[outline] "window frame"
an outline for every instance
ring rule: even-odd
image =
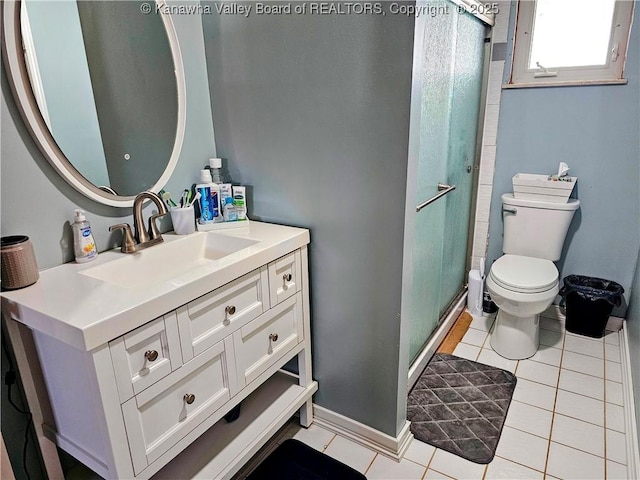
[[[511,73],[508,84],[503,88],[535,87],[573,85],[616,84],[625,84],[624,71],[629,40],[636,2],[632,0],[615,0],[615,4],[608,48],[609,52],[606,65],[567,67],[558,67],[548,68],[548,75],[540,69],[532,69],[528,68],[532,44],[532,33],[536,10],[537,0],[518,0],[515,26]]]

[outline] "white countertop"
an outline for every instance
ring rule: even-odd
[[[3,312],[23,324],[82,350],[92,350],[140,326],[253,270],[309,243],[309,231],[305,229],[251,221],[248,228],[229,229],[216,232],[222,235],[255,240],[257,243],[208,264],[194,268],[188,275],[142,286],[126,287],[94,278],[80,272],[128,256],[117,249],[101,253],[95,261],[80,264],[73,262],[42,271],[39,279],[34,285],[18,290],[1,292]],[[208,235],[202,231],[184,237],[170,233],[162,234],[166,242],[178,242],[192,235]],[[141,255],[163,246],[158,245],[132,255]]]

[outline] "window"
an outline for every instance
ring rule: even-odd
[[[623,72],[634,5],[633,0],[519,0],[518,7],[512,71],[510,83],[514,86],[533,86],[590,84],[599,83],[624,83]]]

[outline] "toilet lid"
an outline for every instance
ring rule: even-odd
[[[549,260],[508,254],[503,256],[494,262],[491,268],[490,273],[491,278],[499,285],[506,289],[524,293],[538,293],[551,289],[557,284],[558,278],[558,271],[554,264]]]

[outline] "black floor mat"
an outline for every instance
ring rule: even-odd
[[[407,415],[411,425],[411,431],[417,439],[477,463],[486,464],[493,459],[517,380],[513,374],[504,370],[446,354],[435,354],[414,386],[408,397]]]
[[[366,480],[365,476],[354,469],[322,453],[295,439],[287,439],[280,445],[248,476],[246,480]]]

